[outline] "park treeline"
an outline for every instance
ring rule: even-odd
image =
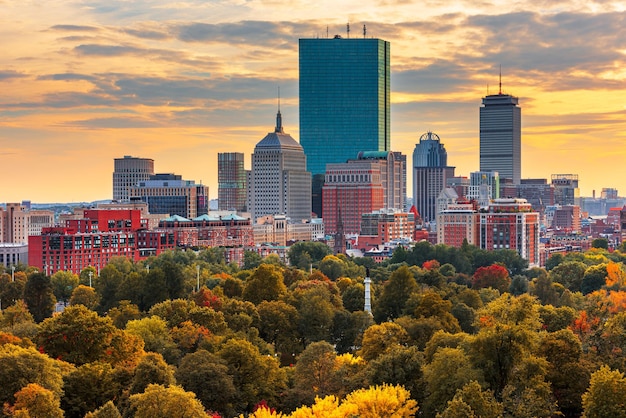
[[[285,261],[274,254],[264,258],[246,251],[243,266],[227,262],[220,248],[176,250],[138,262],[116,257],[99,271],[89,266],[78,275],[62,271],[49,275],[22,264],[11,270],[0,270],[0,406],[7,417],[140,417],[443,417],[626,417],[626,275],[624,247],[610,252],[601,239],[588,252],[551,255],[544,268],[532,267],[513,250],[486,251],[467,244],[457,248],[420,242],[410,247],[398,247],[388,261],[376,265],[371,259],[333,255],[324,243],[302,242],[291,245]],[[366,276],[371,278],[371,313],[364,310]]]

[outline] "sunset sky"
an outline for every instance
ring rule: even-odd
[[[255,144],[274,128],[279,86],[284,129],[298,140],[298,39],[346,33],[346,22],[350,23],[352,37],[361,37],[363,25],[367,25],[367,35],[391,42],[392,150],[406,153],[410,165],[413,149],[422,134],[431,130],[439,135],[458,176],[478,170],[478,117],[482,96],[498,93],[498,70],[502,65],[503,92],[517,96],[522,110],[522,178],[549,178],[551,174],[579,174],[582,196],[599,195],[602,187],[614,187],[626,196],[626,3],[622,1],[494,0],[412,1],[400,0],[360,1],[161,0],[0,0],[0,163],[3,175],[0,202],[73,202],[112,198],[113,159],[128,155],[155,159],[156,172],[173,172],[209,186],[211,198],[217,198],[217,152],[243,151],[248,168]]]

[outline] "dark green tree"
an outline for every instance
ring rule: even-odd
[[[231,403],[235,400],[236,390],[226,362],[216,355],[212,354],[205,350],[198,350],[197,352],[186,355],[181,361],[180,365],[176,371],[176,379],[181,386],[186,390],[195,393],[198,399],[207,410],[218,412],[224,416],[233,416],[233,411]]]
[[[56,301],[54,296],[50,278],[43,273],[34,273],[29,276],[24,289],[24,300],[35,321],[39,323],[52,315]]]
[[[404,310],[407,302],[412,293],[417,291],[418,288],[417,283],[411,271],[407,266],[402,266],[391,274],[389,280],[385,283],[382,291],[380,297],[378,297],[374,306],[374,317],[377,322],[382,322],[398,318],[404,314]]]

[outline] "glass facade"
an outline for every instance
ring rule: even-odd
[[[483,105],[480,109],[480,171],[497,171],[501,178],[512,179],[514,184],[520,184],[521,174],[521,110],[518,104],[518,98],[504,94],[487,96],[483,98]]]
[[[390,151],[390,76],[389,43],[380,39],[368,38],[336,38],[299,39],[299,74],[300,142],[307,157],[307,170],[313,174],[325,174],[326,163],[342,163],[355,158],[359,151]]]

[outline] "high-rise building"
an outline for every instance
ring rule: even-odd
[[[154,174],[154,159],[132,157],[127,155],[122,158],[116,158],[114,161],[113,184],[113,200],[125,200],[129,199],[129,190],[131,186],[136,186],[139,181],[149,180],[150,176]]]
[[[272,215],[286,215],[291,222],[300,222],[311,219],[311,175],[306,170],[306,157],[302,148],[290,135],[285,133],[283,129],[280,110],[277,114],[275,131],[267,134],[255,147],[252,157],[252,164],[248,182],[248,208],[255,223],[261,216]]]
[[[236,152],[230,152],[226,153],[218,153],[218,210],[234,210],[240,212],[247,212],[247,173],[244,167],[244,154]]]
[[[331,38],[299,39],[299,102],[300,142],[307,157],[307,169],[313,175],[324,174],[328,163],[341,163],[355,157],[359,151],[390,151],[390,42],[373,38],[344,38],[336,36]]]
[[[413,154],[413,203],[422,219],[426,222],[435,222],[437,213],[437,199],[442,190],[447,186],[447,179],[454,177],[454,167],[447,166],[447,153],[437,134],[431,132],[427,132],[421,136],[418,144],[416,144]]]
[[[578,174],[553,174],[551,177],[551,182],[554,187],[554,203],[562,206],[571,205],[580,205],[580,194],[578,186]]]
[[[470,184],[467,196],[468,199],[476,200],[480,206],[487,206],[491,200],[496,199],[500,197],[500,190],[499,173],[496,171],[488,171],[486,172],[478,171],[470,173]]]
[[[130,187],[129,192],[130,199],[142,201],[148,203],[148,209],[151,214],[163,214],[178,215],[189,219],[197,217],[208,213],[209,190],[208,187],[201,184],[197,184],[192,180],[183,180],[182,176],[173,174],[157,174],[152,176],[147,180],[138,182],[137,185]]]
[[[502,179],[511,179],[514,184],[519,184],[521,177],[521,109],[518,105],[518,98],[507,94],[500,94],[486,96],[482,100],[483,105],[480,109],[480,171],[497,171]]]
[[[358,153],[357,158],[341,163],[331,163],[327,165],[324,185],[322,191],[323,209],[325,229],[327,233],[333,234],[338,232],[338,226],[342,224],[345,233],[354,234],[360,233],[362,214],[383,209],[404,209],[406,198],[406,156],[397,152],[382,152],[371,151]]]

